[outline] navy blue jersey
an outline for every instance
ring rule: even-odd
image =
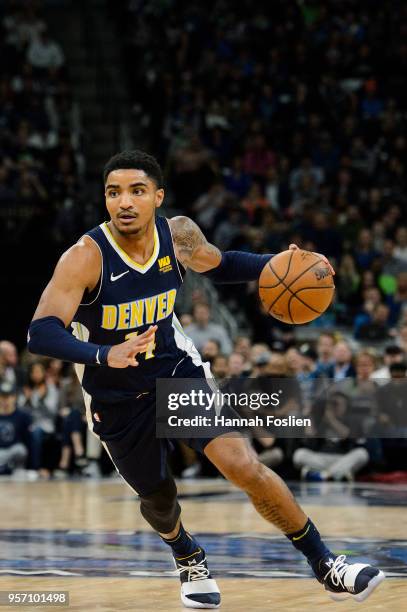
[[[198,364],[202,363],[193,343],[184,333],[174,313],[174,308],[177,292],[182,283],[182,275],[175,256],[171,232],[167,218],[156,217],[153,254],[144,265],[134,262],[115,240],[106,222],[86,233],[98,245],[102,256],[102,270],[98,286],[90,293],[85,293],[83,300],[74,317],[72,325],[74,335],[81,340],[106,345],[115,345],[123,342],[133,334],[139,334],[147,330],[152,323],[158,326],[154,340],[145,352],[137,356],[138,366],[119,369],[102,366],[77,366],[77,372],[84,390],[93,398],[103,402],[120,401],[154,389],[156,378],[171,377],[178,363],[188,355]]]

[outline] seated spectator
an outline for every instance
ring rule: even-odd
[[[227,169],[224,172],[224,182],[225,188],[239,198],[244,198],[247,194],[250,188],[252,179],[250,174],[246,173],[243,169],[243,162],[241,156],[237,156],[233,158],[231,170]]]
[[[402,350],[404,354],[407,354],[407,322],[402,324],[397,334],[396,339],[396,343]]]
[[[227,377],[231,379],[232,378],[239,378],[245,375],[245,362],[244,358],[242,354],[236,352],[232,352],[228,358],[228,364]]]
[[[4,379],[0,381],[0,474],[11,474],[15,470],[24,468],[27,460],[30,442],[30,431],[31,419],[30,415],[16,407],[16,391],[14,385]]]
[[[342,258],[338,271],[338,275],[335,281],[337,287],[337,291],[340,301],[351,306],[356,306],[358,299],[358,295],[361,279],[359,272],[357,270],[354,259],[350,254],[345,254]]]
[[[211,311],[209,305],[201,302],[194,305],[193,310],[193,321],[186,329],[186,333],[192,340],[199,352],[201,351],[206,342],[214,338],[219,342],[222,353],[227,355],[231,353],[232,349],[232,343],[227,332],[224,327],[219,324],[210,321],[211,315]]]
[[[19,399],[19,406],[28,412],[32,418],[32,442],[31,446],[32,452],[31,460],[33,469],[40,470],[40,475],[47,479],[50,475],[50,471],[54,466],[54,455],[56,452],[56,444],[55,431],[56,421],[59,405],[59,392],[53,383],[46,381],[46,374],[44,366],[41,362],[37,361],[30,365],[28,372],[27,380],[23,394]],[[48,457],[44,457],[44,443],[48,442],[54,453],[50,453]]]
[[[315,439],[302,446],[295,451],[293,457],[294,466],[301,469],[301,478],[309,480],[321,481],[330,480],[343,481],[341,480],[353,481],[356,475],[369,461],[369,454],[366,448],[353,439],[356,433],[352,429],[350,417],[351,413],[349,398],[341,393],[335,393],[328,399],[321,418],[315,420],[317,429]]]
[[[407,470],[407,366],[405,362],[398,363],[392,363],[389,367],[391,379],[386,385],[380,387],[377,392],[378,414],[379,425],[382,438],[382,444],[384,460],[388,470]]]
[[[397,228],[395,240],[396,244],[394,251],[394,256],[404,262],[407,262],[407,227],[405,226]]]
[[[88,463],[85,453],[84,441],[87,433],[86,417],[84,409],[82,390],[76,375],[72,369],[66,377],[60,381],[60,406],[57,419],[57,431],[58,437],[61,441],[61,454],[57,470],[52,474],[54,478],[64,478],[70,473],[82,474],[87,467]],[[52,360],[56,362],[59,360]]]
[[[362,307],[358,314],[355,316],[354,323],[354,337],[357,338],[358,337],[359,329],[364,325],[371,323],[374,310],[380,304],[382,304],[382,297],[380,292],[377,287],[370,287],[363,290],[363,300]]]
[[[387,296],[386,302],[390,309],[389,324],[391,326],[396,325],[400,319],[402,313],[407,307],[407,271],[398,273],[395,279],[395,283],[394,292]]]
[[[258,182],[254,182],[250,188],[248,193],[246,197],[242,201],[242,208],[245,210],[250,224],[259,225],[260,215],[261,211],[266,210],[271,208],[271,204],[264,196],[260,185]]]
[[[336,341],[334,336],[332,333],[323,331],[319,336],[316,349],[318,355],[317,368],[318,376],[329,376],[329,372],[331,371],[334,364],[334,349]]]
[[[60,46],[57,42],[51,39],[46,28],[42,28],[36,37],[33,38],[28,48],[27,55],[27,59],[32,66],[37,69],[46,70],[52,68],[59,68],[63,65],[65,60],[64,55]]]
[[[247,336],[239,336],[235,339],[233,348],[234,352],[240,353],[245,359],[245,371],[248,375],[251,371],[252,367],[250,360],[251,350],[252,346],[250,338]]]
[[[394,277],[401,272],[407,272],[407,258],[405,261],[401,258],[396,256],[395,251],[396,248],[394,240],[390,238],[386,238],[383,243],[382,257],[380,261],[381,275],[383,277]]]
[[[221,385],[228,375],[228,357],[219,353],[214,359],[211,365],[211,370],[215,378],[219,385]]]
[[[389,328],[388,324],[389,322],[390,308],[385,304],[382,303],[375,306],[370,321],[360,326],[357,333],[357,339],[362,340],[366,340],[372,342],[383,341],[389,338]]]
[[[372,232],[367,228],[365,228],[360,231],[355,249],[355,257],[356,263],[359,268],[363,270],[370,268],[374,261],[380,257],[380,254],[374,249],[373,245]]]
[[[3,378],[18,388],[21,387],[24,381],[24,371],[18,364],[18,354],[16,346],[11,342],[3,339],[0,343],[0,353],[4,360],[4,371],[2,375]]]
[[[204,360],[212,364],[214,359],[220,354],[220,344],[217,340],[213,339],[209,339],[204,345],[201,352],[201,355]]]
[[[334,360],[332,371],[332,378],[336,381],[341,380],[348,377],[355,377],[355,370],[352,363],[353,356],[352,355],[352,351],[349,344],[345,341],[338,341],[335,346],[333,354]]]
[[[317,365],[318,355],[315,349],[306,344],[301,347],[299,351],[301,358],[300,367],[294,371],[296,371],[295,375],[300,387],[303,404],[302,409],[302,414],[307,415],[310,413],[311,407],[320,387],[321,379],[319,374]]]
[[[371,378],[373,380],[379,385],[386,385],[389,381],[391,377],[390,372],[390,366],[393,364],[403,363],[406,357],[406,355],[400,347],[393,344],[386,347],[384,352],[383,361],[383,365],[372,373]]]
[[[371,376],[377,367],[377,354],[371,349],[363,349],[358,352],[355,357],[355,362],[356,376],[353,378],[347,378],[334,384],[333,390],[338,391],[346,395],[351,400],[352,416],[360,420],[363,432],[366,432],[375,420],[377,411],[376,395],[377,385],[371,378]]]

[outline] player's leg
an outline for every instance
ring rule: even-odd
[[[175,482],[168,470],[167,459],[170,443],[166,440],[156,438],[155,407],[155,398],[153,393],[139,402],[121,403],[116,410],[106,410],[98,409],[93,405],[92,416],[95,433],[100,436],[118,472],[131,488],[140,495],[140,511],[144,518],[172,550],[175,564],[180,574],[181,586],[181,599],[185,606],[193,608],[215,608],[220,606],[220,592],[208,569],[204,551],[197,541],[184,528],[180,519],[181,509],[177,499],[177,490]]]
[[[232,436],[221,436],[210,441],[205,447],[204,452],[209,459],[225,477],[247,493],[257,511],[269,522],[273,524],[283,532],[297,549],[305,555],[317,578],[330,593],[332,598],[337,599],[351,595],[358,601],[363,601],[384,578],[384,574],[376,568],[363,564],[347,564],[344,555],[336,556],[324,544],[318,531],[313,523],[304,513],[283,481],[271,470],[259,462],[255,454],[245,439],[232,434]]]

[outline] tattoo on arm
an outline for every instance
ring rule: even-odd
[[[192,262],[195,253],[199,250],[199,259],[214,256],[220,256],[220,252],[218,248],[208,242],[204,235],[196,223],[187,217],[180,216],[171,219],[171,227],[174,243],[179,261],[183,264],[187,265]]]

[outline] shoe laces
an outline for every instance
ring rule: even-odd
[[[193,563],[186,565],[184,565],[177,561],[177,570],[181,576],[182,574],[186,574],[188,582],[193,581],[207,579],[209,576],[209,571],[205,564],[206,560],[204,556],[201,561]]]
[[[325,575],[323,580],[325,581],[329,578],[335,587],[342,586],[340,587],[345,588],[343,582],[343,578],[346,572],[349,567],[349,564],[345,562],[346,556],[344,555],[339,555],[332,563],[329,570]],[[330,566],[331,560],[326,563]]]

